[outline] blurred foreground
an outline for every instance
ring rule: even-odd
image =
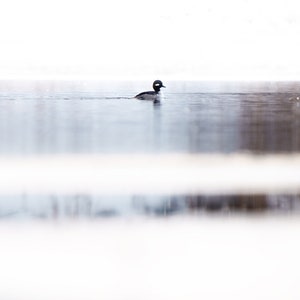
[[[27,223],[2,223],[0,227],[1,244],[0,269],[0,291],[1,299],[28,300],[44,300],[61,299],[65,300],[132,299],[158,300],[205,299],[209,300],[226,299],[235,300],[298,299],[300,295],[298,280],[300,264],[298,259],[300,248],[299,238],[300,230],[299,218],[257,217],[199,218],[147,219],[122,219],[90,222],[44,223],[37,222]]]

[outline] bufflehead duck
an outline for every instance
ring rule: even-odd
[[[163,86],[164,89],[165,87],[162,82],[163,81],[157,80],[156,79],[153,83],[153,87],[154,91],[149,91],[143,92],[135,96],[134,98],[141,100],[146,100],[159,101],[160,99],[160,90]]]

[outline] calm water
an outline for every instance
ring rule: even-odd
[[[79,153],[154,153],[166,152],[209,153],[213,152],[226,153],[250,151],[258,153],[296,152],[300,151],[300,99],[300,83],[238,83],[166,82],[165,99],[159,106],[149,102],[138,101],[130,98],[139,92],[148,89],[152,85],[147,82],[130,83],[120,82],[111,83],[105,82],[42,82],[0,82],[0,153],[5,154]]]
[[[290,82],[237,83],[197,82],[164,82],[167,88],[164,92],[165,99],[158,106],[150,102],[131,99],[134,95],[151,87],[150,82],[53,82],[47,81],[31,82],[1,81],[0,86],[0,153],[24,155],[67,153],[167,153],[175,152],[188,153],[227,153],[248,152],[258,154],[300,152],[300,83]],[[99,195],[55,195],[30,195],[0,196],[0,217],[19,216],[26,216],[47,218],[78,216],[88,217],[109,216],[137,212],[149,215],[169,215],[174,213],[212,211],[230,212],[235,211],[256,211],[275,210],[290,211],[299,209],[299,195],[279,195],[185,196],[160,196],[152,197],[137,195],[118,197],[107,197]]]
[[[224,216],[230,216],[234,214],[258,214],[262,215],[267,213],[278,214],[298,214],[300,210],[300,195],[267,195],[263,194],[259,195],[212,195],[150,196],[139,195],[129,196],[110,196],[82,194],[68,195],[56,195],[30,195],[0,196],[0,219],[42,219],[46,220],[77,219],[96,219],[120,217],[137,216],[159,217],[185,215],[189,216],[213,214],[218,214]]]

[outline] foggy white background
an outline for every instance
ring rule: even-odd
[[[300,79],[300,29],[299,6],[297,0],[279,0],[270,2],[265,0],[211,0],[207,1],[191,0],[180,1],[160,0],[145,1],[141,0],[109,0],[105,1],[93,0],[25,0],[9,0],[1,3],[0,18],[0,78],[101,78],[110,79],[149,78],[153,77],[187,79]]]

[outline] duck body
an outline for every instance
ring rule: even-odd
[[[133,98],[135,98],[139,100],[145,100],[156,101],[160,101],[160,90],[163,86],[164,89],[165,87],[161,81],[159,80],[155,80],[153,83],[153,87],[154,91],[148,91],[140,93]]]
[[[145,91],[147,92],[143,92],[139,94],[134,97],[135,98],[139,100],[157,100],[155,99],[159,98],[159,93],[157,93],[153,91]]]

